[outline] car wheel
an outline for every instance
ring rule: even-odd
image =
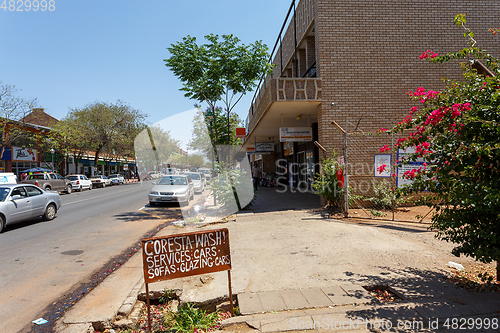
[[[5,218],[2,216],[0,216],[0,233],[2,232],[5,227]]]
[[[104,182],[102,185],[102,188],[105,188],[106,184]]]
[[[71,194],[72,190],[72,186],[71,185],[67,185],[66,189],[66,193],[69,194]]]
[[[45,214],[44,212],[43,218],[45,221],[49,221],[54,219],[56,215],[57,210],[54,204],[49,204],[46,209]]]
[[[51,191],[51,187],[50,186],[46,186],[44,189],[44,191]]]

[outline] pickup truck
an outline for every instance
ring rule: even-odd
[[[46,191],[50,191],[65,192],[69,194],[72,192],[72,184],[70,180],[63,178],[60,174],[54,173],[49,172],[47,173],[40,173],[28,175],[21,183],[32,184],[36,185]]]

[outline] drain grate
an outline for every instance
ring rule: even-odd
[[[394,289],[387,285],[375,285],[373,286],[363,286],[363,288],[369,292],[369,294],[376,298],[377,300],[385,302],[395,302],[403,300],[404,298],[400,293],[394,290]]]

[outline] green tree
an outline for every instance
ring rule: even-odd
[[[4,154],[6,147],[13,145],[13,143],[29,134],[26,131],[24,127],[24,117],[30,113],[35,105],[37,99],[31,99],[27,100],[18,96],[20,89],[18,89],[13,85],[3,84],[0,80],[0,124],[2,131],[2,135],[0,139],[1,148],[0,157]]]
[[[135,138],[134,142],[135,156],[138,161],[139,168],[148,170],[152,169],[157,170],[156,167],[165,163],[172,162],[172,157],[179,153],[179,141],[172,138],[169,132],[165,130],[159,125],[155,125],[143,129]]]
[[[189,148],[200,152],[207,159],[211,159],[213,149],[212,142],[221,145],[236,145],[241,144],[241,139],[237,139],[235,133],[235,128],[242,126],[242,121],[236,113],[231,114],[229,132],[226,131],[227,125],[227,119],[222,108],[217,106],[214,110],[214,119],[206,124],[205,118],[205,114],[212,109],[207,108],[204,113],[200,106],[196,105],[199,109],[192,121],[193,123],[193,128],[192,137],[188,145]]]
[[[413,107],[409,115],[390,131],[401,132],[411,131],[410,135],[399,139],[395,148],[414,147],[416,152],[409,157],[410,162],[422,157],[426,162],[421,166],[405,173],[405,177],[414,179],[413,183],[405,192],[426,191],[433,194],[424,196],[422,200],[428,205],[435,208],[437,212],[432,219],[432,229],[436,230],[436,237],[454,243],[453,254],[470,256],[482,262],[497,261],[497,281],[500,278],[500,152],[500,63],[498,59],[475,46],[474,34],[465,25],[465,15],[458,15],[455,19],[455,23],[465,29],[464,36],[469,39],[469,46],[458,52],[440,55],[429,50],[421,54],[420,59],[427,59],[434,63],[448,62],[452,59],[465,59],[474,58],[488,67],[490,75],[480,74],[469,60],[460,64],[463,70],[463,80],[445,80],[446,86],[442,91],[425,90],[422,86],[414,92],[408,92],[412,99],[422,102],[423,107]]]
[[[133,149],[134,139],[145,126],[146,115],[136,110],[120,101],[114,104],[110,104],[102,102],[96,102],[89,104],[82,108],[75,108],[70,111],[65,120],[84,135],[87,145],[86,149],[95,152],[94,165],[97,165],[98,157],[105,151],[109,154],[122,156],[126,155],[132,157],[133,153]]]
[[[182,82],[183,86],[180,90],[185,92],[185,96],[200,102],[206,102],[214,115],[216,111],[216,104],[221,101],[224,105],[225,119],[225,130],[218,132],[221,140],[224,136],[230,137],[231,129],[231,118],[233,108],[246,93],[251,91],[257,86],[259,79],[266,75],[272,73],[272,66],[269,62],[268,48],[261,40],[249,45],[240,44],[240,40],[232,35],[223,35],[221,40],[218,35],[210,34],[205,37],[207,44],[198,45],[195,37],[187,36],[181,41],[171,45],[168,49],[170,53],[170,58],[164,60],[166,65]],[[218,125],[215,129],[219,130]]]

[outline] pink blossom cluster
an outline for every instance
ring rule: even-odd
[[[425,51],[419,56],[419,59],[424,59],[430,57],[430,58],[434,58],[438,56],[438,53],[435,53],[429,50]]]
[[[377,168],[377,170],[379,173],[380,174],[386,170],[384,169],[388,166],[384,164],[380,166]]]
[[[379,152],[384,152],[390,150],[391,148],[387,146],[389,145],[383,145],[385,146],[379,149],[381,151]]]
[[[441,107],[431,112],[431,113],[427,118],[424,123],[425,126],[430,125],[435,125],[442,121],[442,120],[447,113],[451,113],[451,120],[461,116],[462,112],[466,110],[470,110],[470,103],[460,104],[456,103],[451,107]]]
[[[422,172],[423,168],[421,167],[417,168],[419,169],[413,169],[409,171],[404,172],[403,177],[403,178],[412,179],[416,178],[419,173]]]

